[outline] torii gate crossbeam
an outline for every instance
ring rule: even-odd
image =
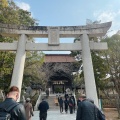
[[[73,43],[61,43],[59,44],[61,45],[57,46],[52,47],[54,46],[48,46],[48,44],[46,43],[32,43],[28,42],[24,45],[26,45],[25,48],[26,51],[77,51],[82,50],[82,47],[81,42]],[[0,43],[0,50],[11,51],[15,51],[17,50],[18,42],[13,42],[15,43]],[[100,43],[96,42],[89,42],[90,49],[93,50],[106,50],[107,48],[107,43],[105,42]]]
[[[24,66],[26,54],[26,51],[52,51],[69,51],[82,50],[82,56],[84,73],[85,83],[86,94],[88,98],[92,98],[97,106],[98,106],[98,100],[97,96],[96,87],[93,69],[91,55],[90,50],[103,50],[107,49],[107,43],[97,43],[89,41],[89,37],[104,36],[110,27],[111,25],[111,21],[107,23],[98,24],[94,24],[83,26],[21,26],[11,25],[1,24],[0,22],[0,34],[3,36],[19,36],[19,40],[18,42],[10,43],[0,43],[0,51],[2,50],[9,51],[7,50],[13,51],[17,51],[15,61],[13,73],[11,82],[11,86],[15,85],[19,87],[20,91],[21,89],[22,82],[23,76]],[[31,37],[48,38],[48,43],[32,43],[28,42],[28,38],[29,36]],[[66,37],[68,38],[73,37],[77,38],[79,37],[81,41],[76,43],[60,43],[59,38],[64,38]]]

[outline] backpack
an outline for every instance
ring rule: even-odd
[[[10,112],[13,108],[19,104],[20,103],[13,103],[13,104],[8,106],[4,106],[1,108],[0,109],[0,120],[10,120],[11,119],[11,115]]]

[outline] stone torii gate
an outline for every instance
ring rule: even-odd
[[[92,62],[90,50],[106,50],[107,48],[107,43],[102,43],[89,41],[89,37],[91,37],[104,36],[107,32],[111,25],[111,22],[106,22],[108,23],[94,24],[82,26],[20,26],[5,24],[1,24],[0,22],[0,33],[2,36],[19,37],[19,38],[18,42],[8,43],[0,43],[0,51],[17,51],[16,54],[15,62],[13,72],[11,83],[11,86],[15,85],[16,86],[21,90],[23,76],[25,60],[26,56],[26,51],[78,51],[82,50],[82,56],[84,73],[85,83],[86,95],[88,98],[92,98],[97,106],[98,106],[98,100],[97,96],[95,80],[94,75]],[[48,38],[48,43],[34,43],[28,42],[28,37]],[[80,38],[80,42],[74,43],[60,43],[59,38],[74,38]]]

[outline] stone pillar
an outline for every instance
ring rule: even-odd
[[[13,72],[11,83],[10,87],[11,86],[17,86],[19,88],[20,92],[21,95],[22,80],[23,78],[24,67],[26,54],[25,49],[27,38],[25,34],[21,34],[23,35],[20,35],[18,43],[16,55],[14,67]]]
[[[93,68],[91,55],[89,43],[89,39],[87,34],[85,32],[82,36],[81,34],[81,40],[82,50],[82,54],[83,68],[84,74],[85,86],[86,94],[87,98],[89,98],[93,99],[95,104],[99,107],[98,104],[98,99],[97,94],[95,81]]]

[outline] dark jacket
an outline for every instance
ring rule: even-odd
[[[62,106],[63,106],[63,99],[61,97],[59,100],[59,105]]]
[[[105,116],[101,110],[99,110],[96,106],[96,111],[97,115],[96,116],[96,120],[105,120]]]
[[[75,101],[75,97],[74,96],[70,97],[72,98],[74,106],[76,105]]]
[[[21,104],[19,104],[13,108],[10,112],[11,116],[11,119],[9,120],[28,120],[26,118],[24,106]],[[14,99],[10,98],[6,98],[5,101],[1,102],[0,104],[0,108],[3,108],[4,106],[7,107],[8,105],[8,107],[13,104],[16,104],[16,101]]]
[[[81,101],[81,100],[78,99],[77,102],[77,107]]]
[[[66,98],[64,102],[65,106],[68,106],[69,104],[69,102]]]
[[[74,106],[74,102],[72,98],[70,96],[69,103],[69,107],[73,107]]]
[[[96,107],[95,109],[96,106],[92,103],[86,100],[83,100],[83,101],[79,103],[77,113],[76,120],[96,120],[96,117],[97,113],[95,111]]]
[[[40,113],[44,113],[47,112],[48,108],[49,110],[49,106],[47,102],[45,101],[43,101],[39,104],[38,109],[39,111],[40,109]]]

